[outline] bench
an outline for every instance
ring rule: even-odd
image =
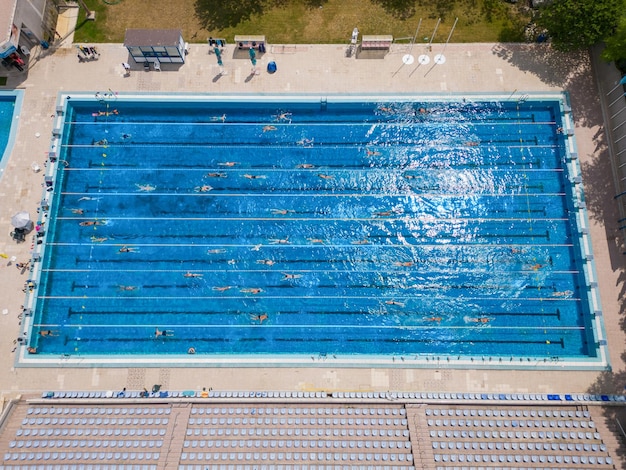
[[[393,35],[362,35],[361,48],[363,50],[389,50],[393,42]]]
[[[236,35],[234,38],[235,43],[239,49],[256,49],[260,52],[265,52],[266,39],[264,35]]]

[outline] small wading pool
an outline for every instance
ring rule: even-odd
[[[474,366],[603,368],[607,364],[594,279],[580,177],[566,95],[541,95],[520,101],[492,95],[446,99],[409,96],[365,97],[216,97],[89,95],[60,96],[66,112],[56,120],[60,134],[53,142],[50,189],[45,193],[50,207],[32,291],[26,301],[33,311],[28,323],[28,346],[37,350],[20,354],[23,365],[62,360],[84,364],[133,364],[344,365],[348,366],[453,364]]]

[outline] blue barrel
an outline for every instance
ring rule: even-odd
[[[271,74],[275,73],[277,70],[277,66],[275,62],[276,61],[269,61],[267,67],[267,72]]]

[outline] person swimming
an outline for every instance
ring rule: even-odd
[[[270,266],[273,266],[276,262],[270,259],[260,259],[262,260],[257,260],[256,263],[259,264]]]
[[[393,266],[402,267],[410,267],[414,265],[414,262],[408,261],[403,262],[399,261],[397,261],[393,263]]]
[[[282,280],[297,279],[301,278],[302,276],[301,274],[283,273],[282,272],[283,276]]]
[[[370,244],[369,240],[366,239],[368,238],[363,238],[365,239],[354,241],[352,241],[351,244],[356,245],[365,245]]]
[[[267,177],[264,175],[258,175],[244,174],[243,177],[251,180],[256,179],[264,179]]]
[[[84,210],[80,208],[73,208],[75,209],[71,209],[72,214],[82,215],[84,214]]]
[[[316,165],[307,163],[302,163],[304,164],[300,164],[296,165],[296,168],[303,169],[311,169],[316,168]]]
[[[85,196],[78,199],[79,202],[84,201],[97,201],[101,199],[101,197],[93,197]]]
[[[279,122],[282,121],[287,121],[291,123],[291,119],[292,113],[290,112],[282,112],[277,115],[274,116],[275,120]]]
[[[205,175],[205,177],[214,178],[226,178],[227,176],[227,174],[225,173],[213,172]]]
[[[193,273],[188,271],[182,275],[184,276],[182,277],[191,278],[202,278],[203,276],[203,274],[197,273]]]
[[[404,303],[396,301],[392,299],[390,300],[385,301],[385,304],[389,305],[393,305],[401,307],[404,307],[405,305]]]
[[[290,244],[288,237],[283,238],[285,239],[271,239],[269,240],[270,244],[284,244],[282,245]]]
[[[241,294],[242,293],[257,294],[262,292],[263,290],[260,288],[244,288],[240,289]]]
[[[322,179],[329,180],[334,179],[334,177],[333,175],[329,175],[320,173],[319,175],[318,173],[318,177]]]
[[[368,149],[366,152],[367,156],[380,156],[381,154],[380,152],[376,151],[372,151]]]
[[[263,133],[268,132],[275,131],[277,130],[276,126],[271,125],[267,125],[262,128]]]
[[[92,236],[91,239],[92,242],[97,243],[101,243],[106,241],[109,239],[106,237],[98,237]]]
[[[106,225],[106,221],[92,220],[87,220],[89,221],[84,221],[79,223],[79,226],[97,226]]]
[[[155,338],[160,337],[170,337],[174,335],[174,334],[172,330],[159,330],[158,326],[156,329],[155,327],[155,332],[154,336]]]
[[[274,215],[287,215],[288,213],[292,213],[296,212],[294,210],[282,209],[271,209],[270,212]]]
[[[222,162],[218,163],[218,166],[231,167],[237,166],[238,162],[226,161],[228,162]]]
[[[135,186],[138,188],[138,191],[145,192],[151,192],[157,189],[156,188],[156,187],[149,184],[138,184],[136,182]]]
[[[228,290],[232,288],[232,286],[215,286],[211,289],[219,292],[223,292]]]
[[[209,249],[208,251],[207,249],[207,254],[219,254],[224,253],[227,251],[224,249]]]
[[[211,191],[213,188],[212,186],[208,185],[204,185],[202,186],[198,186],[194,188],[195,193],[196,192],[200,192],[202,193]]]
[[[322,239],[318,238],[307,238],[307,239],[310,243],[317,244],[323,244],[326,242]]]
[[[260,325],[261,324],[266,320],[269,318],[267,314],[263,313],[263,314],[254,315],[250,315],[250,319],[253,321],[258,321]]]
[[[138,252],[138,249],[124,245],[117,251],[120,253],[134,253]]]
[[[299,145],[304,146],[311,145],[314,143],[314,139],[303,138],[296,142],[298,146]]]
[[[138,287],[137,286],[127,285],[119,285],[118,288],[122,291],[134,291],[138,289]]]

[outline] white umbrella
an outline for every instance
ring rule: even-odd
[[[24,211],[20,211],[11,218],[11,222],[14,227],[18,229],[32,229],[33,223],[30,218],[29,212]]]

